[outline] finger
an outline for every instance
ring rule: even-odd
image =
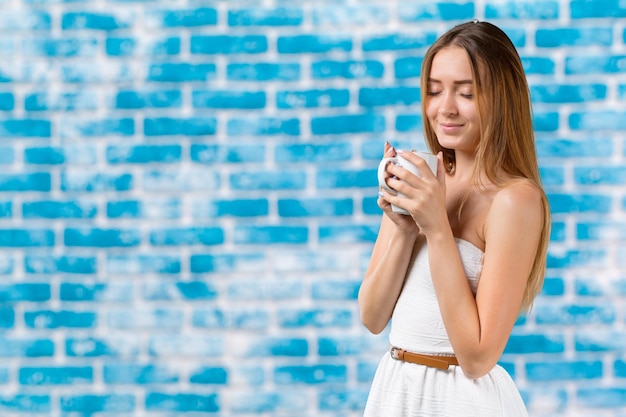
[[[445,166],[443,158],[443,152],[440,151],[437,155],[438,162],[437,163],[437,178],[439,182],[442,186],[445,186]]]
[[[384,156],[387,157],[392,157],[396,156],[396,151],[394,147],[387,141],[386,141],[384,149]]]

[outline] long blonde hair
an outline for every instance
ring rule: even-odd
[[[440,37],[428,50],[423,59],[421,75],[422,104],[425,102],[433,58],[443,47],[454,46],[461,47],[467,52],[471,65],[481,133],[475,156],[473,183],[478,186],[481,173],[497,187],[502,188],[516,180],[527,179],[541,191],[543,210],[543,225],[535,259],[527,283],[522,304],[522,311],[526,312],[531,309],[535,296],[541,291],[545,274],[551,222],[549,205],[541,184],[532,123],[532,108],[529,90],[522,63],[514,46],[506,34],[495,25],[485,22],[473,21],[456,26]],[[433,153],[443,152],[446,169],[452,173],[455,168],[455,150],[441,147],[429,122],[424,122],[425,141]],[[428,121],[424,106],[422,106],[423,120]]]

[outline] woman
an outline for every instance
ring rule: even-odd
[[[437,176],[432,175],[423,159],[409,152],[397,151],[419,168],[421,178],[392,163],[386,167],[387,185],[406,196],[401,198],[381,189],[378,202],[384,212],[379,233],[358,297],[362,322],[373,333],[380,333],[391,319],[390,341],[392,350],[382,358],[374,379],[365,411],[366,417],[423,416],[525,416],[528,412],[510,376],[497,364],[520,312],[529,310],[543,283],[550,226],[549,206],[541,185],[535,148],[528,86],[519,56],[507,35],[491,23],[473,21],[455,27],[438,39],[427,52],[423,60],[421,84],[425,138],[430,150],[438,156]],[[406,209],[411,215],[392,213],[391,204]],[[396,156],[396,150],[386,143],[385,156]]]

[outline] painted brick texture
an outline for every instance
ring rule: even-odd
[[[541,170],[554,217],[546,283],[532,313],[519,319],[500,363],[513,375],[533,416],[626,416],[626,176],[626,4],[611,0],[490,1],[312,0],[0,0],[0,416],[291,416],[360,416],[375,368],[386,347],[386,334],[372,337],[360,324],[356,296],[380,222],[375,171],[386,139],[399,148],[422,148],[419,76],[425,49],[450,26],[475,18],[495,22],[508,33],[520,51],[531,88]]]

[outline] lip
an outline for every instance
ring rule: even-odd
[[[460,131],[463,126],[462,124],[452,123],[439,123],[439,126],[443,133],[449,134],[453,134],[458,132],[459,131]]]

